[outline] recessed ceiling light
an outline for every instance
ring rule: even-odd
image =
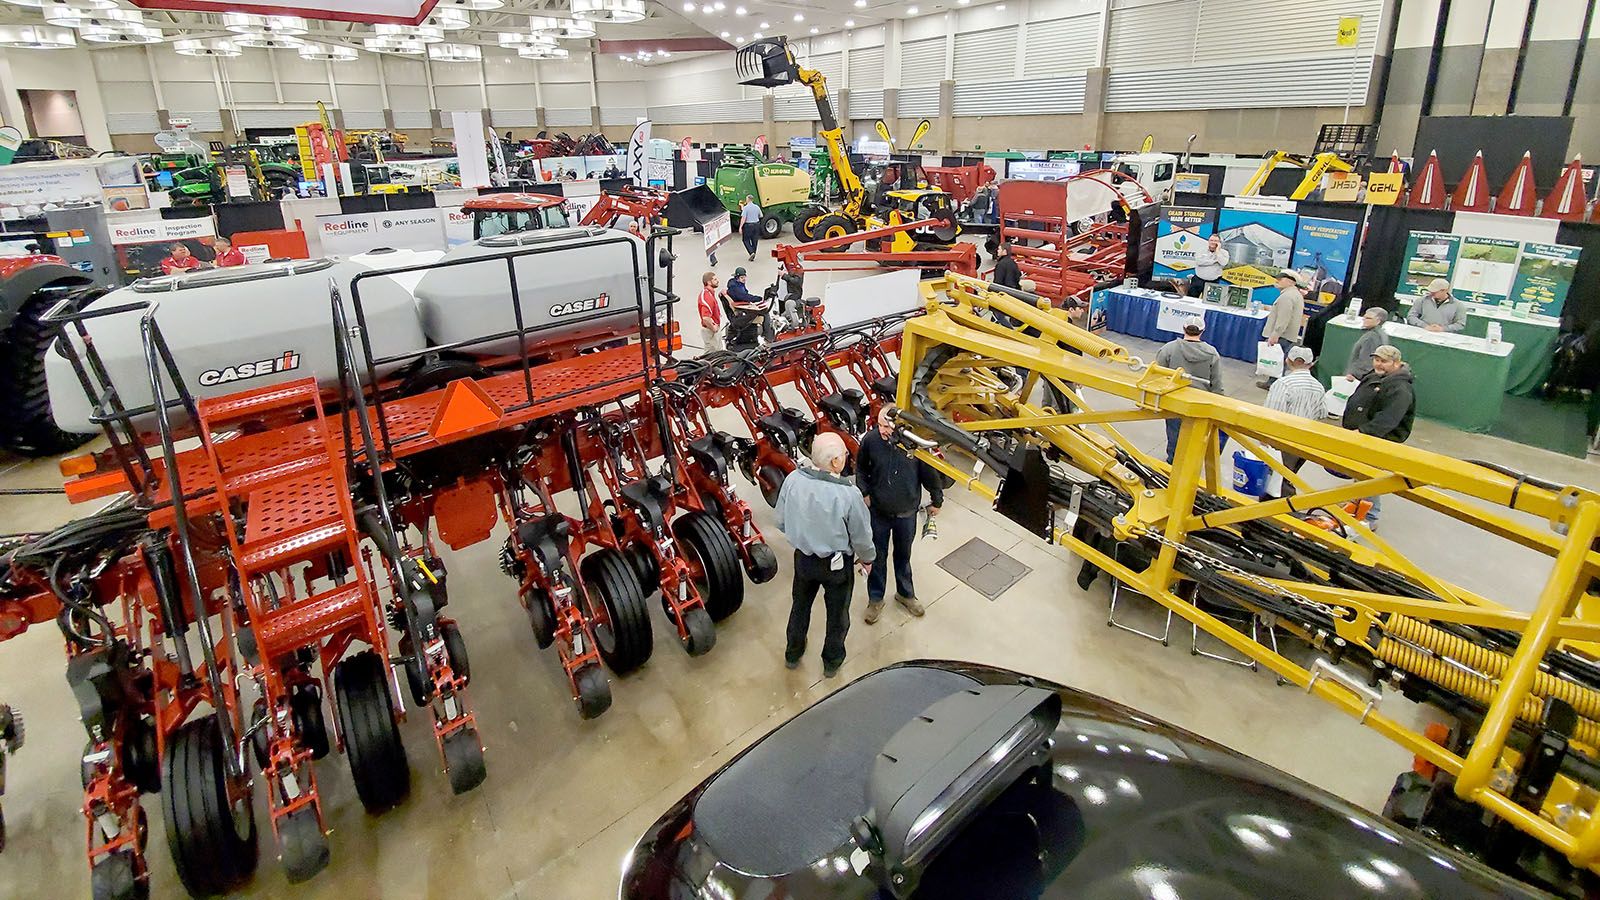
[[[740,6],[735,8],[735,14],[738,16],[743,16],[747,15],[747,10],[744,6]]]
[[[745,39],[743,35],[739,35],[735,37],[735,43],[742,45],[745,43]]]
[[[663,49],[657,51],[658,55],[664,58],[670,57],[671,53]]]
[[[695,3],[691,2],[687,2],[683,4],[683,11],[686,13],[693,13],[697,7]]]
[[[852,19],[847,19],[844,24],[846,28],[851,28],[855,27],[855,21]]]
[[[866,0],[855,0],[854,6],[857,8],[865,8],[867,4]]]
[[[717,0],[713,5],[714,10],[719,11],[725,10],[725,3],[721,0]]]
[[[727,40],[730,36],[730,32],[726,31],[720,32],[720,37]]]
[[[810,33],[814,35],[819,34],[820,30],[819,28],[814,26],[810,29]]]
[[[764,30],[770,28],[770,23],[765,21],[760,23],[759,27]]]
[[[714,10],[710,4],[705,4],[700,7],[700,11],[704,14],[710,15]]]
[[[758,31],[753,33],[752,38],[755,40],[761,40],[763,37],[763,33]]]
[[[916,6],[909,6],[906,11],[908,15],[913,16],[917,15],[919,12],[919,8]]]
[[[995,7],[997,11],[1003,11],[1007,8],[1005,4],[1000,4]]]
[[[800,13],[795,13],[793,17],[793,22],[803,22],[805,19],[804,15]]]
[[[969,4],[972,0],[957,0],[958,4],[964,6]]]

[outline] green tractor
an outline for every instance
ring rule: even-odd
[[[276,199],[294,191],[301,178],[299,166],[284,158],[282,147],[244,145],[208,155],[196,153],[168,153],[156,155],[147,160],[154,188],[166,189],[175,206],[193,206],[226,203],[229,197],[224,172],[225,165],[243,165],[252,183],[252,194],[261,199]]]
[[[805,171],[786,163],[768,163],[748,145],[726,145],[722,160],[710,182],[710,186],[721,204],[733,215],[738,215],[746,196],[754,197],[761,209],[760,232],[763,239],[775,238],[781,233],[783,224],[792,221],[811,203],[811,179]]]

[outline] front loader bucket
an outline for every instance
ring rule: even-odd
[[[670,194],[665,213],[668,225],[674,228],[700,230],[706,224],[719,218],[727,218],[730,214],[708,185],[704,184]]]
[[[797,83],[796,67],[784,37],[780,36],[756,41],[736,50],[735,68],[741,84],[771,88]]]

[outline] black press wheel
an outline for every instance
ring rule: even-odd
[[[377,814],[396,806],[409,794],[410,772],[396,721],[385,661],[372,651],[367,650],[345,659],[336,666],[334,674],[335,696],[349,764],[358,795],[369,813]]]
[[[452,671],[465,682],[470,682],[471,673],[470,662],[465,642],[457,622],[447,619],[441,619],[438,626]]]
[[[712,620],[720,622],[738,610],[744,601],[745,585],[737,546],[720,522],[704,511],[691,511],[676,519],[673,532],[693,574],[694,584]]]
[[[581,717],[586,720],[598,717],[610,707],[612,700],[612,694],[609,682],[600,666],[590,665],[580,670],[574,679],[576,693],[575,700]]]
[[[167,743],[162,768],[162,805],[170,851],[180,880],[192,896],[201,897],[227,893],[244,885],[254,875],[258,858],[257,832],[248,794],[236,805],[229,800],[225,758],[230,749],[224,747],[218,723],[213,715],[186,722]]]
[[[776,215],[768,213],[762,216],[759,222],[759,233],[761,238],[769,240],[776,238],[781,234],[782,228],[782,223]]]
[[[471,727],[461,727],[445,736],[442,742],[443,753],[453,794],[459,795],[471,790],[481,784],[486,779],[486,767],[483,750],[476,729]]]
[[[776,576],[778,569],[778,561],[776,555],[769,545],[765,543],[754,543],[748,549],[749,556],[748,575],[750,580],[757,584],[763,584],[771,580]]]
[[[766,503],[772,507],[776,507],[778,498],[786,473],[776,465],[767,464],[759,467],[756,474],[756,482]]]
[[[524,592],[523,600],[537,646],[541,649],[547,649],[553,642],[555,626],[555,616],[549,593],[543,589],[535,586]]]
[[[293,723],[303,743],[315,759],[323,759],[330,752],[331,744],[323,709],[321,689],[317,685],[305,684],[295,688],[290,695],[290,706]]]
[[[716,632],[715,625],[706,609],[698,607],[685,611],[684,616],[686,634],[683,640],[685,650],[692,657],[704,655],[714,647],[716,642]]]
[[[642,666],[650,657],[653,647],[652,631],[643,589],[633,568],[620,551],[605,546],[589,555],[580,564],[585,591],[594,623],[594,633],[600,654],[610,668],[618,674],[627,674]]]
[[[140,878],[136,870],[133,854],[125,849],[102,855],[91,867],[91,895],[94,900],[146,900],[149,896],[149,878]]]
[[[330,852],[327,838],[321,827],[314,808],[307,806],[281,818],[277,824],[277,836],[280,863],[290,884],[297,884],[305,882],[326,868],[330,858]]]

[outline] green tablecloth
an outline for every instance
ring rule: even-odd
[[[1547,379],[1553,363],[1553,354],[1559,333],[1558,323],[1510,316],[1493,316],[1469,310],[1467,323],[1463,333],[1476,337],[1485,337],[1488,323],[1492,321],[1500,321],[1502,330],[1502,340],[1513,345],[1507,388],[1508,392],[1520,396],[1528,396],[1540,389]],[[1409,302],[1401,300],[1401,321],[1409,311]]]
[[[1388,342],[1399,348],[1414,373],[1418,415],[1442,421],[1465,431],[1481,433],[1490,431],[1499,420],[1502,402],[1511,373],[1512,354],[1500,355],[1437,344],[1402,336],[1391,331]],[[1324,384],[1342,373],[1352,347],[1360,332],[1359,324],[1348,322],[1341,316],[1330,321],[1325,332],[1322,354],[1316,365],[1317,374]]]

